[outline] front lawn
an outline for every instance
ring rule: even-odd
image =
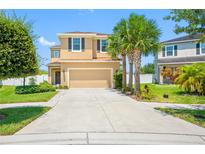
[[[199,110],[183,109],[179,109],[163,108],[156,108],[156,109],[166,113],[182,119],[184,120],[205,128],[205,110]]]
[[[143,101],[150,102],[166,102],[170,103],[187,104],[205,104],[205,96],[190,95],[185,93],[176,85],[167,85],[151,84],[147,84],[150,89],[150,91],[151,99],[143,99]],[[144,85],[146,84],[142,84],[141,87],[142,91],[144,89]],[[168,95],[168,98],[164,98],[163,95],[166,94]]]
[[[34,120],[39,117],[50,109],[49,107],[18,107],[14,108],[10,108],[0,109],[0,113],[1,117],[5,117],[0,119],[0,135],[11,135],[13,134],[24,127],[28,124]]]
[[[48,92],[42,93],[26,94],[16,94],[15,91],[15,86],[2,86],[4,87],[0,87],[0,104],[10,103],[27,102],[46,102],[52,98],[57,92]]]

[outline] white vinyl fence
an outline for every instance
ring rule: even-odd
[[[12,79],[3,80],[1,81],[0,79],[0,85],[12,85],[16,86],[23,85],[23,78],[10,78]],[[46,74],[44,75],[42,75],[30,76],[26,78],[26,85],[30,84],[29,83],[29,78],[35,78],[36,83],[35,81],[35,83],[38,84],[44,81],[44,80],[48,81],[48,75]]]
[[[140,77],[140,82],[143,83],[152,83],[153,75],[154,74],[141,74]],[[127,84],[129,80],[129,74],[127,74]],[[133,74],[133,84],[135,80],[135,79]]]

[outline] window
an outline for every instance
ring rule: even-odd
[[[173,56],[174,54],[174,46],[167,46],[166,49],[166,56]]]
[[[205,54],[205,43],[201,43],[201,54]]]
[[[58,51],[53,51],[53,56],[51,57],[55,58],[59,58],[60,56],[60,52]]]
[[[107,40],[101,40],[101,52],[107,52],[107,48],[108,44]]]
[[[72,38],[72,51],[80,52],[81,50],[81,38]]]
[[[100,52],[107,52],[108,41],[106,40],[99,40],[101,39],[97,40],[97,51]]]

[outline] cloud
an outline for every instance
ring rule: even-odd
[[[38,39],[38,41],[39,43],[44,46],[52,46],[56,45],[56,42],[51,42],[47,40],[42,36]]]

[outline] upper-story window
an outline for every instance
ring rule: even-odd
[[[51,52],[53,53],[51,54],[52,58],[59,58],[60,56],[60,52],[57,50]]]
[[[97,40],[97,51],[100,52],[107,52],[108,41],[104,39],[100,40]]]
[[[72,38],[72,51],[81,51],[81,38]]]
[[[174,54],[174,46],[167,46],[166,49],[166,56],[173,56]]]
[[[79,52],[84,51],[85,45],[85,38],[80,38],[74,37],[76,38],[69,38],[68,41],[68,47],[69,51],[75,52]]]
[[[177,56],[177,45],[166,45],[168,46],[164,46],[162,49],[162,57],[168,57],[173,56]]]

